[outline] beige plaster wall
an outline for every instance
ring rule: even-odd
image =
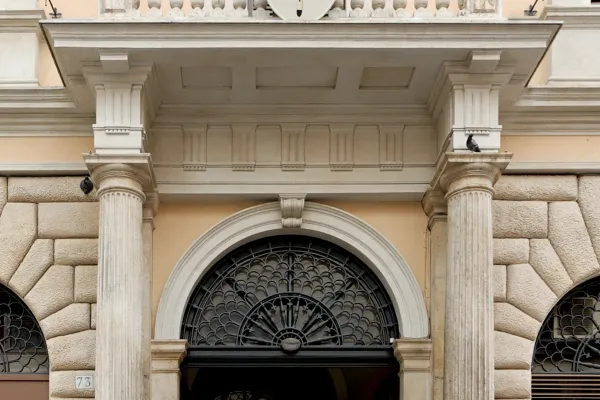
[[[155,219],[155,225],[153,251],[153,324],[161,293],[170,274],[178,261],[197,238],[217,223],[236,212],[259,203],[235,202],[183,204],[162,204]],[[344,210],[365,221],[390,240],[412,269],[419,283],[421,289],[425,294],[426,266],[426,227],[427,219],[419,203],[329,202],[325,204]]]
[[[93,141],[93,137],[0,137],[0,163],[83,163],[82,154],[94,149]]]
[[[600,159],[600,136],[502,136],[501,151],[506,151],[514,153],[512,162],[598,162]]]

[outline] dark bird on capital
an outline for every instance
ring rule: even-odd
[[[468,149],[473,152],[477,152],[477,153],[481,152],[481,151],[477,143],[473,138],[473,136],[471,133],[468,137],[466,144]]]
[[[85,177],[80,183],[80,188],[84,194],[88,194],[92,191],[94,187],[93,182],[88,178],[90,177]]]

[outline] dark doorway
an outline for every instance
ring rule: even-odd
[[[238,368],[183,368],[181,388],[181,400],[393,400],[399,399],[397,367],[365,367],[361,368],[349,367],[336,368],[316,367],[252,367]]]

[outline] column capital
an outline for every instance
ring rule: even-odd
[[[153,373],[160,372],[170,372],[179,373],[180,362],[183,360],[187,353],[188,345],[187,340],[183,339],[165,340],[159,340],[153,339],[151,343],[152,369]]]
[[[151,193],[156,191],[156,183],[151,156],[145,153],[135,154],[119,155],[97,154],[92,153],[83,155],[84,161],[90,172],[91,178],[97,188],[97,194],[99,198],[104,192],[116,190],[129,191],[146,201],[146,197],[145,193]]]
[[[429,188],[425,193],[421,201],[422,207],[429,219],[428,226],[432,224],[435,219],[441,218],[445,218],[447,213],[447,206],[443,190]]]
[[[143,221],[149,223],[154,231],[155,226],[154,223],[154,219],[158,211],[160,201],[159,200],[159,195],[157,191],[154,191],[145,193],[146,200],[143,206]]]
[[[394,341],[393,346],[394,355],[401,365],[401,371],[410,371],[429,372],[431,369],[431,363],[432,341],[428,338],[417,339],[411,338],[402,338]]]
[[[500,136],[502,127],[499,123],[499,109],[501,89],[510,82],[515,69],[510,65],[501,64],[501,50],[478,50],[470,53],[468,60],[447,62],[443,66],[433,88],[428,102],[430,111],[434,119],[438,120],[438,128],[445,139],[441,151],[455,151],[468,152],[466,142],[468,135],[473,134],[483,152],[498,152],[500,148]]]
[[[446,153],[438,163],[437,170],[432,182],[432,188],[446,192],[446,199],[450,196],[462,190],[474,189],[485,190],[493,192],[493,186],[504,171],[512,158],[513,153]]]

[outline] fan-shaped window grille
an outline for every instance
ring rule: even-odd
[[[572,400],[598,398],[600,391],[600,278],[595,278],[577,287],[562,298],[545,320],[536,341],[532,363],[532,393],[534,399],[567,399]]]
[[[181,334],[192,347],[211,346],[282,346],[287,343],[290,347],[311,346],[355,346],[388,345],[391,338],[398,338],[398,326],[391,300],[374,274],[356,257],[337,246],[322,240],[300,236],[278,236],[250,243],[226,256],[204,277],[191,296],[183,321]]]
[[[47,374],[49,369],[49,360],[45,340],[39,325],[29,309],[14,293],[0,284],[0,374],[11,373],[38,373]]]

